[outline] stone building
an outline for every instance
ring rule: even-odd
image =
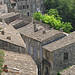
[[[63,69],[67,67],[75,64],[75,50],[74,52],[75,46],[74,48],[75,44],[75,32],[73,32],[69,34],[67,34],[63,32],[56,30],[50,28],[46,25],[34,22],[34,21],[30,23],[25,25],[25,19],[20,17],[20,13],[12,13],[14,12],[10,13],[4,14],[0,16],[2,23],[3,21],[2,28],[4,29],[4,33],[1,29],[0,32],[1,30],[0,39],[0,48],[3,49],[4,49],[17,52],[26,53],[30,55],[36,63],[38,67],[38,75],[56,75],[57,73],[58,72]],[[6,22],[7,24],[7,25],[5,24]]]
[[[44,8],[44,5],[43,0],[0,0],[1,3],[3,4],[7,4],[8,10],[8,11],[12,11],[17,12],[15,11],[22,13],[20,14],[25,14],[29,16],[32,15],[34,14],[32,13],[39,12],[43,13],[44,9],[43,11]]]
[[[37,12],[37,11],[42,13],[43,11],[43,0],[15,0],[16,2],[18,11],[23,14],[27,14],[28,16],[33,14],[33,13]]]
[[[18,29],[17,29],[20,33],[26,45],[26,50],[29,55],[31,55],[34,60],[38,66],[39,75],[42,75],[42,61],[43,59],[42,60],[43,53],[41,52],[43,52],[42,48],[43,46],[55,41],[60,39],[66,36],[64,33],[53,29],[50,30],[39,24],[36,24],[36,25],[32,23],[31,23],[27,25]]]
[[[0,49],[2,49],[16,52],[25,53],[26,53],[26,49],[25,51],[26,47],[26,45],[21,37],[21,35],[16,31],[18,30],[16,30],[11,26],[6,24],[2,29],[1,24],[0,22]],[[3,24],[2,23],[2,25],[3,25]]]
[[[70,33],[68,36],[67,36],[57,41],[53,42],[50,44],[43,46],[43,65],[42,63],[43,67],[43,75],[56,75],[58,71],[59,72],[61,70],[65,69],[65,68],[75,64],[75,32]]]
[[[36,63],[35,63],[31,57],[32,56],[26,55],[26,45],[23,40],[21,36],[17,30],[13,28],[15,27],[13,26],[21,26],[19,25],[23,26],[22,23],[23,25],[24,21],[19,19],[20,18],[20,14],[19,13],[15,13],[11,12],[13,13],[2,14],[0,17],[2,21],[0,23],[0,49],[7,50],[6,52],[5,50],[5,54],[6,54],[4,58],[5,58],[5,60],[4,64],[8,66],[8,69],[11,70],[7,73],[4,72],[0,75],[16,75],[14,74],[20,75],[37,75],[38,73],[37,74],[38,71]],[[19,72],[17,71],[21,70],[21,72]],[[18,74],[16,73],[18,72]]]
[[[5,4],[0,4],[0,13],[8,13],[7,5]]]

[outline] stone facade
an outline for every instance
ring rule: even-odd
[[[61,70],[65,69],[65,68],[75,64],[75,46],[74,48],[75,44],[74,42],[73,44],[69,45],[55,51],[51,52],[47,51],[48,50],[43,49],[43,65],[42,63],[43,67],[43,75],[47,74],[50,75],[57,75],[57,73]],[[64,53],[68,53],[68,59],[64,59]]]
[[[43,64],[43,70],[42,68],[43,72],[43,75],[47,74],[48,75],[57,75],[57,74],[59,71],[64,69],[70,66],[75,64],[75,32],[72,33],[65,37],[59,40],[47,45],[43,46],[43,61],[42,66]]]
[[[75,64],[75,43],[73,43],[69,45],[64,47],[64,48],[59,49],[53,52],[53,73],[54,75],[60,70],[66,69],[65,68]],[[68,53],[68,59],[64,59],[64,54],[67,53]],[[58,61],[55,61],[56,60]]]
[[[30,55],[31,55],[35,62],[37,63],[39,72],[39,73],[37,74],[42,75],[42,68],[43,70],[42,66],[42,62],[43,58],[42,59],[43,53],[41,52],[43,52],[42,48],[43,46],[55,41],[56,41],[66,36],[66,35],[59,31],[54,30],[52,29],[50,30],[43,26],[44,25],[36,24],[36,28],[38,28],[38,31],[35,32],[35,31],[34,27],[35,28],[33,23],[32,25],[32,23],[28,25],[21,28],[17,29],[20,33],[26,45],[26,52]],[[46,33],[43,33],[43,31],[44,29]]]
[[[19,0],[21,1],[15,0],[16,2],[18,11],[22,13],[23,14],[31,15],[36,12],[38,11],[39,12],[43,12],[43,0]]]
[[[25,50],[25,48],[21,46],[8,42],[0,39],[0,49],[4,49],[5,50],[17,52],[22,53],[26,53]]]
[[[19,16],[13,21],[9,22],[9,26],[4,28],[3,28],[5,33],[3,34],[5,35],[0,35],[0,48],[3,49],[11,51],[11,50],[15,52],[26,53],[30,55],[36,63],[38,67],[38,75],[56,75],[57,73],[58,72],[63,69],[67,67],[75,64],[75,57],[74,59],[75,53],[75,32],[68,34],[68,35],[63,32],[58,31],[53,29],[48,28],[48,26],[38,24],[34,22],[32,22],[29,24],[24,26],[19,24],[23,24],[24,22],[25,21],[18,19],[20,20],[15,20],[19,18],[18,17],[20,17],[20,14],[16,13],[14,13],[14,15],[18,15]],[[6,16],[2,16],[0,17],[6,20],[7,18],[7,22],[13,19],[16,16],[10,15],[4,15]],[[6,38],[10,35],[11,39]],[[15,29],[12,28],[14,27]],[[20,35],[21,33],[21,37]],[[16,29],[18,30],[15,30]],[[17,31],[19,32],[16,32]]]
[[[5,4],[1,5],[3,4],[0,4],[0,13],[7,13],[8,12],[7,5]]]
[[[48,51],[45,49],[43,49],[43,58],[42,65],[42,69],[43,75],[48,75],[46,74],[51,75],[52,75],[52,73],[53,69],[52,71],[53,65],[53,53]]]

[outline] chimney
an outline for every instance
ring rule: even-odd
[[[2,29],[1,34],[4,35],[4,31]]]
[[[32,25],[33,23],[33,16],[32,18]]]
[[[36,24],[34,24],[34,32],[37,32],[38,30],[36,26]]]
[[[11,37],[9,36],[7,36],[7,39],[11,40]]]
[[[47,32],[44,30],[43,33],[44,34]]]
[[[60,28],[60,31],[63,32],[63,28]]]
[[[40,19],[41,24],[42,22],[42,20]]]

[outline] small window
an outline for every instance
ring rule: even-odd
[[[27,10],[29,7],[29,5],[27,5]]]
[[[64,60],[68,60],[68,53],[64,53]]]
[[[38,50],[37,54],[38,52],[38,60],[40,57],[40,52],[38,48],[37,52]]]
[[[40,45],[39,41],[38,44],[39,45]]]
[[[2,22],[2,19],[0,19],[0,22]]]
[[[29,43],[31,41],[30,37],[29,39]]]
[[[49,75],[48,67],[46,67],[46,70],[45,75]]]
[[[49,51],[46,51],[45,53],[46,55],[46,59],[50,58],[49,57]]]
[[[31,46],[31,55],[33,55],[33,46]]]
[[[22,6],[18,6],[18,10],[21,10],[22,8]]]

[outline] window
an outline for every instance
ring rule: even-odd
[[[31,41],[30,37],[29,39],[29,43]]]
[[[47,60],[49,57],[49,51],[45,51],[46,56],[45,54]]]
[[[26,5],[23,5],[23,9],[26,9]]]
[[[27,10],[29,7],[29,5],[27,5]]]
[[[21,10],[22,8],[22,6],[18,6],[18,10]]]
[[[2,22],[2,19],[0,19],[0,22]]]
[[[38,50],[37,54],[38,52],[38,60],[40,57],[40,52],[38,48],[37,52]]]
[[[64,60],[68,60],[68,53],[64,53]]]
[[[33,55],[33,47],[31,45],[31,55]]]
[[[39,41],[38,44],[39,45],[40,45]]]
[[[47,66],[46,69],[45,75],[49,75],[48,68]]]

